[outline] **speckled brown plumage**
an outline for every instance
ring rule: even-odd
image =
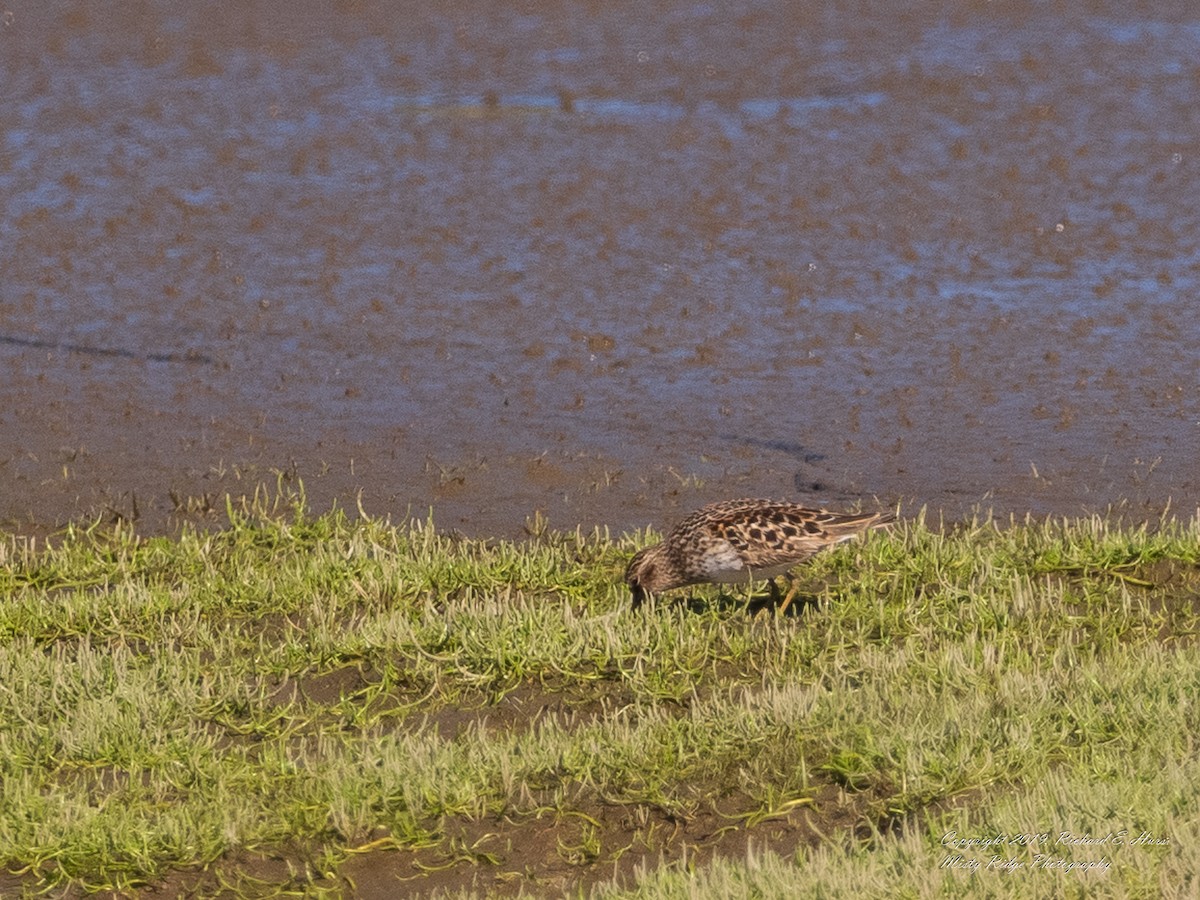
[[[709,504],[693,513],[677,525],[661,543],[636,553],[627,567],[625,579],[633,591],[633,606],[638,607],[647,595],[698,583],[744,583],[754,579],[768,579],[774,593],[778,593],[773,578],[792,569],[824,548],[851,539],[868,529],[884,526],[894,520],[892,513],[841,514],[785,501],[746,499]],[[795,592],[794,587],[780,608],[785,609]]]

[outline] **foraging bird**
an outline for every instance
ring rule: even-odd
[[[891,512],[844,514],[809,508],[791,502],[755,499],[718,502],[701,508],[680,522],[660,544],[639,551],[629,562],[624,578],[632,590],[633,608],[639,607],[648,595],[698,583],[746,583],[756,578],[769,580],[773,597],[778,601],[779,591],[774,579],[829,546],[847,541],[867,530],[884,526],[895,519]],[[782,614],[794,596],[798,586],[794,583],[779,609]]]

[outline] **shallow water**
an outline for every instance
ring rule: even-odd
[[[221,17],[184,3],[122,4],[106,15],[74,3],[15,4],[0,22],[0,221],[0,365],[7,399],[0,414],[0,523],[33,530],[91,513],[135,515],[156,529],[193,498],[299,476],[318,507],[334,498],[377,514],[424,514],[469,532],[513,533],[536,510],[557,526],[665,524],[682,509],[732,495],[794,496],[815,503],[928,505],[957,518],[978,504],[1001,513],[1074,514],[1118,505],[1135,517],[1195,509],[1200,364],[1198,168],[1200,23],[1184,4],[1095,4],[1048,13],[1041,4],[834,4],[810,12],[766,4],[648,3],[327,4],[251,4]]]

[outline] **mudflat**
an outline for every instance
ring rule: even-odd
[[[1001,513],[1073,514],[1114,508],[1137,519],[1194,506],[1198,422],[1197,211],[1197,33],[1184,6],[1161,5],[1154,15],[1113,4],[1050,13],[1039,3],[798,8],[655,2],[631,8],[564,4],[250,4],[215,16],[182,2],[97,10],[56,2],[13,8],[0,24],[7,101],[0,108],[0,272],[0,525],[33,533],[91,516],[136,518],[144,530],[169,529],[263,483],[302,480],[313,508],[361,505],[372,514],[425,516],[470,534],[514,534],[535,513],[559,527],[664,525],[684,510],[727,496],[784,496],[810,503],[928,506],[956,519],[978,506]]]

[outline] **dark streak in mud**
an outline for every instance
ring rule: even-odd
[[[180,353],[137,351],[121,348],[93,346],[66,341],[55,341],[27,338],[10,335],[0,335],[0,344],[13,346],[62,351],[102,357],[115,357],[140,361],[212,365],[216,362],[212,358],[194,351]]]

